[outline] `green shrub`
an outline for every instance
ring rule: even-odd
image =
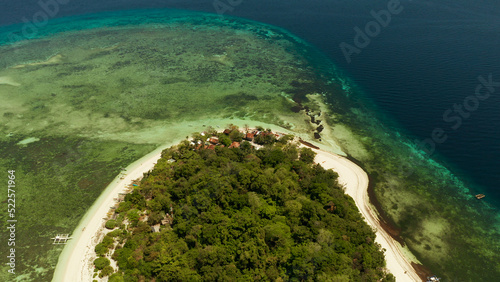
[[[316,153],[309,148],[301,148],[300,151],[300,160],[305,163],[310,164],[312,164],[316,155]]]
[[[133,210],[128,211],[127,216],[131,223],[136,225],[140,217],[139,210],[135,209],[131,209]]]
[[[118,229],[114,230],[108,233],[107,236],[111,237],[115,237],[120,236],[124,233],[123,232],[121,229]]]
[[[94,260],[94,264],[97,269],[101,270],[105,268],[105,267],[110,265],[110,262],[108,258],[101,257]]]
[[[229,135],[229,137],[232,141],[237,142],[241,142],[244,136],[245,135],[238,130],[233,130]]]
[[[123,282],[125,281],[123,277],[122,273],[118,272],[116,273],[114,273],[109,277],[108,282]]]
[[[115,211],[116,213],[120,213],[125,212],[131,209],[132,207],[132,203],[130,202],[121,202],[118,207]]]
[[[100,278],[101,276],[101,278],[109,275],[113,273],[114,271],[114,270],[110,265],[104,267],[99,275]]]
[[[135,190],[133,192],[126,195],[124,200],[126,201],[124,202],[128,202],[132,203],[135,207],[141,210],[146,206],[146,202],[144,196],[139,193],[137,189],[133,189]]]
[[[106,228],[109,229],[114,229],[116,226],[116,221],[111,219],[112,220],[108,220],[105,225]]]
[[[232,142],[230,138],[227,136],[223,134],[221,134],[219,138],[219,142],[227,147],[231,145]]]
[[[102,244],[109,249],[110,248],[112,247],[114,243],[114,239],[112,238],[113,237],[107,234],[103,239]]]
[[[100,244],[96,245],[95,250],[96,254],[101,257],[105,255],[108,251],[110,249],[103,244],[104,243],[98,243]]]

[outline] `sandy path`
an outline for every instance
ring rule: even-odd
[[[126,186],[130,184],[134,179],[142,178],[143,174],[153,169],[154,165],[161,156],[162,147],[149,154],[127,167],[124,172],[126,175],[121,180],[118,175],[100,196],[84,217],[72,235],[72,238],[63,250],[59,258],[52,281],[57,282],[66,282],[70,281],[75,282],[87,282],[93,280],[93,261],[96,256],[94,249],[100,239],[107,214],[116,203],[114,199],[118,197],[119,193],[123,193],[127,190]]]
[[[368,224],[376,229],[376,242],[380,244],[386,250],[385,254],[388,270],[396,277],[396,281],[422,281],[413,268],[410,261],[404,256],[400,243],[394,240],[380,225],[375,212],[370,205],[368,195],[368,177],[365,171],[355,164],[346,158],[320,150],[313,149],[317,154],[315,162],[320,164],[326,169],[332,169],[339,174],[338,182],[346,186],[345,192],[353,198],[358,208]]]

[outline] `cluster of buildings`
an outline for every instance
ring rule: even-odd
[[[260,136],[270,136],[274,135],[275,139],[278,140],[282,137],[286,135],[286,134],[278,132],[266,131],[261,131],[256,129],[254,130],[246,133],[244,139],[248,141],[253,142],[255,137]]]
[[[261,136],[263,137],[272,135],[277,140],[286,135],[283,133],[253,129],[255,130],[247,130],[246,133],[242,132],[244,136],[243,135],[243,140],[245,140],[253,143],[256,137]],[[195,146],[196,150],[204,149],[208,149],[215,150],[215,146],[225,147],[225,145],[220,142],[219,137],[215,136],[209,136],[205,141],[199,140],[195,142],[191,142],[191,145]],[[232,148],[239,148],[242,142],[232,141],[232,143],[227,147]],[[234,131],[230,129],[226,129],[222,132],[228,136]],[[202,132],[201,135],[206,137],[207,133],[206,132]]]
[[[195,148],[196,150],[205,149],[215,150],[215,146],[225,147],[225,145],[220,143],[218,138],[217,136],[213,136],[208,138],[207,138],[205,142],[198,140],[197,143],[191,142],[191,145],[195,145],[196,147]],[[240,146],[240,142],[232,142],[232,144],[228,147],[231,148],[239,148]],[[203,132],[202,135],[204,135]]]

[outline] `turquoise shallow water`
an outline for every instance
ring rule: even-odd
[[[449,159],[440,155],[434,155],[435,160],[430,159],[414,145],[413,138],[394,121],[381,114],[379,109],[372,104],[369,93],[344,75],[323,54],[298,39],[299,46],[303,47],[302,51],[316,70],[318,81],[323,81],[324,85],[316,91],[325,93],[332,109],[339,117],[330,121],[332,124],[339,123],[349,126],[370,154],[369,156],[361,155],[347,142],[342,144],[351,156],[359,160],[375,181],[375,188],[382,205],[394,223],[402,229],[400,235],[406,239],[411,249],[415,251],[420,260],[434,272],[454,281],[463,276],[466,282],[474,277],[485,282],[497,276],[500,270],[496,264],[499,252],[499,229],[498,210],[489,202],[477,202],[472,195],[481,188],[476,188],[475,183],[459,173],[461,169],[450,164]],[[42,37],[64,31],[74,31],[102,27],[183,21],[206,23],[207,17],[189,12],[173,10],[147,10],[145,11],[125,11],[56,19],[46,28],[39,30],[35,37]],[[3,28],[2,38],[8,38],[4,43],[13,43],[9,38],[21,39],[15,36],[9,36],[11,30],[19,30],[22,25]],[[213,19],[212,24],[222,24],[226,21],[231,22],[233,18],[226,18],[222,21]],[[287,33],[288,40],[298,40],[294,35]],[[1,62],[3,67],[10,64],[7,58]],[[441,164],[451,168],[453,174]],[[414,173],[408,174],[408,169]]]

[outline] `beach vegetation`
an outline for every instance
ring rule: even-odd
[[[138,222],[140,217],[140,214],[138,209],[135,208],[130,210],[127,213],[127,217],[131,224],[135,226]]]
[[[108,279],[108,282],[123,282],[125,281],[122,273],[120,272],[116,272],[112,274],[111,274]]]
[[[123,234],[123,230],[117,229],[115,230],[114,230],[108,233],[107,236],[109,236],[115,238],[113,237],[118,237]]]
[[[116,213],[120,213],[128,210],[132,207],[132,203],[127,201],[123,202],[121,202],[116,210]]]
[[[133,206],[140,210],[145,207],[145,200],[143,195],[141,194],[136,190],[132,191],[134,192],[128,194],[125,196],[125,200],[126,202],[130,202]]]
[[[114,271],[113,267],[112,267],[109,265],[103,268],[99,274],[100,279],[101,278],[109,275],[113,273]]]
[[[236,128],[237,129],[233,129],[229,135],[229,137],[230,139],[235,141],[236,142],[241,142],[244,136],[244,134]]]
[[[315,153],[309,148],[301,148],[300,151],[300,160],[305,163],[309,164],[313,163],[315,155]]]
[[[105,267],[110,265],[110,260],[108,258],[100,257],[95,260],[94,259],[94,264],[96,268],[96,269],[101,270],[105,268]]]
[[[258,150],[249,142],[243,142],[239,148],[216,146],[214,150],[198,148],[188,141],[163,151],[155,169],[146,174],[137,188],[125,197],[125,203],[116,212],[127,215],[128,220],[135,223],[110,232],[99,245],[106,247],[113,246],[114,238],[123,238],[124,244],[115,248],[112,257],[117,263],[120,274],[111,275],[117,281],[138,281],[155,279],[159,281],[225,281],[229,280],[320,281],[393,281],[385,270],[384,254],[375,240],[374,231],[365,223],[350,197],[346,195],[337,181],[337,174],[313,163],[315,153],[309,149],[300,148],[293,142],[272,141]],[[225,136],[232,142],[231,138],[238,135],[226,132]],[[148,214],[148,220],[140,220],[142,214]],[[103,272],[107,265],[100,261]],[[160,229],[154,229],[152,225],[162,225]],[[220,142],[223,133],[217,133]]]
[[[108,279],[108,282],[123,282],[125,281],[123,277],[123,274],[119,272],[114,272],[116,273],[111,274]]]
[[[228,138],[230,137],[223,134],[221,134],[219,138],[219,142],[225,146],[230,146],[232,142],[230,138]]]
[[[116,222],[117,224],[116,220],[110,219],[112,220],[108,220],[105,225],[106,228],[109,229],[114,229],[116,226]]]
[[[104,244],[100,243],[97,246],[96,244],[95,250],[96,254],[101,257],[102,257],[108,253],[109,249],[110,248],[107,248]]]
[[[273,143],[276,141],[276,137],[274,134],[270,134],[269,131],[264,131],[259,134],[254,138],[254,142],[260,145],[272,144]]]

